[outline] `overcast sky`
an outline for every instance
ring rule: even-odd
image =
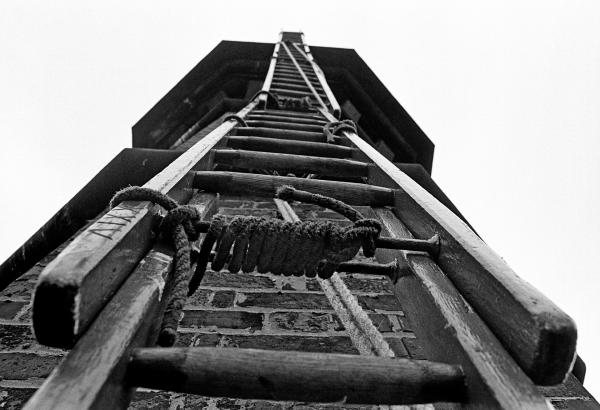
[[[4,260],[123,148],[131,146],[131,126],[222,39],[267,42],[276,42],[279,30],[303,30],[309,44],[355,49],[436,145],[432,176],[492,248],[506,259],[516,272],[539,288],[575,319],[579,328],[578,350],[589,367],[585,386],[600,397],[600,342],[598,256],[600,241],[600,7],[598,1],[432,2],[343,1],[265,2],[255,1],[165,2],[103,0],[95,3],[4,1],[0,4],[0,129],[3,135],[0,153],[0,260]]]

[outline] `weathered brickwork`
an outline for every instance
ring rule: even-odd
[[[249,274],[207,271],[199,290],[188,301],[180,328],[177,346],[214,346],[230,348],[253,348],[274,350],[358,354],[344,326],[331,306],[317,279],[300,277],[284,277],[254,272]],[[19,409],[67,352],[50,348],[39,345],[31,333],[30,302],[37,277],[45,265],[51,261],[67,244],[63,244],[3,291],[0,295],[0,409]],[[423,350],[412,332],[412,325],[392,291],[392,286],[388,278],[356,274],[341,274],[342,279],[397,356],[424,359]],[[133,397],[130,409],[316,409],[337,409],[351,407],[341,405],[315,405],[202,397],[176,393],[151,391],[140,389]],[[219,200],[219,212],[228,218],[238,215],[279,217],[273,200],[226,197]],[[576,379],[569,379],[565,385],[543,390],[558,409],[591,399]],[[335,213],[316,206],[299,204],[293,207],[302,220],[329,220],[342,224],[348,223]],[[366,259],[361,254],[356,259]]]

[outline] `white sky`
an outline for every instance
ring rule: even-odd
[[[222,39],[274,43],[280,30],[303,30],[310,45],[354,48],[436,145],[433,177],[487,242],[521,275],[549,296],[578,322],[579,352],[589,366],[585,386],[600,398],[600,322],[597,317],[600,282],[596,257],[600,250],[600,3],[593,1],[437,2],[329,1],[280,2],[239,1],[188,2],[104,1],[98,3],[9,1],[0,3],[0,128],[3,142],[0,157],[0,262],[14,251],[123,148],[131,145],[131,126]]]

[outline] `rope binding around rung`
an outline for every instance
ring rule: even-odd
[[[269,272],[287,276],[300,276],[330,278],[341,264],[354,258],[361,248],[366,257],[374,256],[377,241],[382,227],[377,220],[365,218],[355,209],[341,201],[321,195],[299,190],[289,186],[280,186],[276,192],[276,197],[283,200],[310,203],[332,209],[355,223],[349,227],[342,227],[332,222],[312,221],[289,222],[278,219],[248,216],[235,216],[228,225],[221,215],[214,216],[210,222],[203,221],[197,209],[190,205],[180,205],[166,195],[152,189],[140,187],[128,187],[116,193],[110,204],[111,208],[123,201],[149,201],[159,205],[167,211],[159,226],[162,235],[171,239],[175,249],[174,284],[163,320],[158,342],[162,346],[174,345],[178,325],[186,299],[197,289],[212,256],[211,270],[219,271],[226,266],[231,273],[257,271],[261,273]],[[198,254],[195,272],[191,276],[191,242],[197,241],[201,232],[206,232]]]

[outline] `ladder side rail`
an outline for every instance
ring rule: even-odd
[[[317,92],[305,73],[304,72],[293,55],[292,54],[286,44],[283,41],[282,44],[289,58],[293,63],[297,70],[300,74],[316,99],[323,109],[327,111],[328,108]]]
[[[323,89],[331,105],[333,114],[335,117],[339,119],[341,115],[341,109],[339,104],[335,96],[330,88],[323,72],[319,65],[316,62],[310,51],[309,47],[304,41],[304,36],[302,36],[303,42],[304,51],[295,43],[293,44],[297,51],[311,64],[320,84]]]
[[[398,216],[417,237],[429,237],[435,234],[440,235],[442,243],[438,263],[464,297],[475,309],[527,374],[538,384],[556,384],[562,382],[570,370],[575,354],[577,333],[575,324],[572,319],[543,294],[516,274],[503,259],[487,246],[464,222],[377,151],[353,132],[342,131],[345,136],[377,166],[371,168],[370,182],[395,189],[394,208]],[[323,110],[324,115],[335,121],[331,114]]]
[[[134,350],[128,371],[128,379],[132,384],[149,388],[217,397],[322,403],[343,401],[347,404],[408,404],[430,402],[458,402],[464,399],[464,377],[459,366],[400,358],[393,360],[380,357],[369,357],[346,354],[212,347],[180,347],[176,348],[142,348]]]
[[[160,208],[147,201],[126,201],[111,210],[107,210],[103,216],[77,236],[41,273],[33,300],[33,322],[35,334],[40,343],[56,347],[69,348],[85,330],[150,247],[154,239],[153,228],[155,216],[161,212]],[[193,175],[190,171],[196,169],[212,169],[212,149],[225,142],[225,137],[238,123],[234,120],[228,120],[222,124],[184,153],[144,185],[168,195],[179,202],[187,202],[192,192]],[[237,113],[242,119],[259,103],[255,99]]]
[[[126,372],[132,348],[147,346],[154,343],[161,321],[151,319],[161,317],[168,301],[166,297],[170,292],[174,251],[170,245],[159,240],[142,260],[83,335],[27,403],[24,409],[108,409],[127,408],[133,390],[126,380]],[[192,201],[204,220],[215,214],[217,207],[217,195],[202,193],[194,196]]]
[[[402,275],[394,286],[394,292],[399,299],[411,320],[413,330],[423,346],[427,359],[461,365],[465,373],[468,401],[462,404],[466,408],[493,408],[510,410],[549,409],[546,399],[538,391],[536,387],[502,346],[499,341],[428,254],[414,251],[399,251],[379,248],[376,253],[376,257],[379,262],[385,263],[399,259],[412,274]],[[386,236],[399,239],[413,238],[412,234],[389,208],[372,208],[369,216],[380,220]]]
[[[269,67],[265,80],[261,89],[261,91],[269,91],[272,83],[276,65],[278,58],[282,41],[282,34],[281,32],[279,40],[275,45],[274,50],[272,55]],[[267,100],[268,96],[266,94],[262,94],[259,98],[260,104],[265,107],[266,107]]]

